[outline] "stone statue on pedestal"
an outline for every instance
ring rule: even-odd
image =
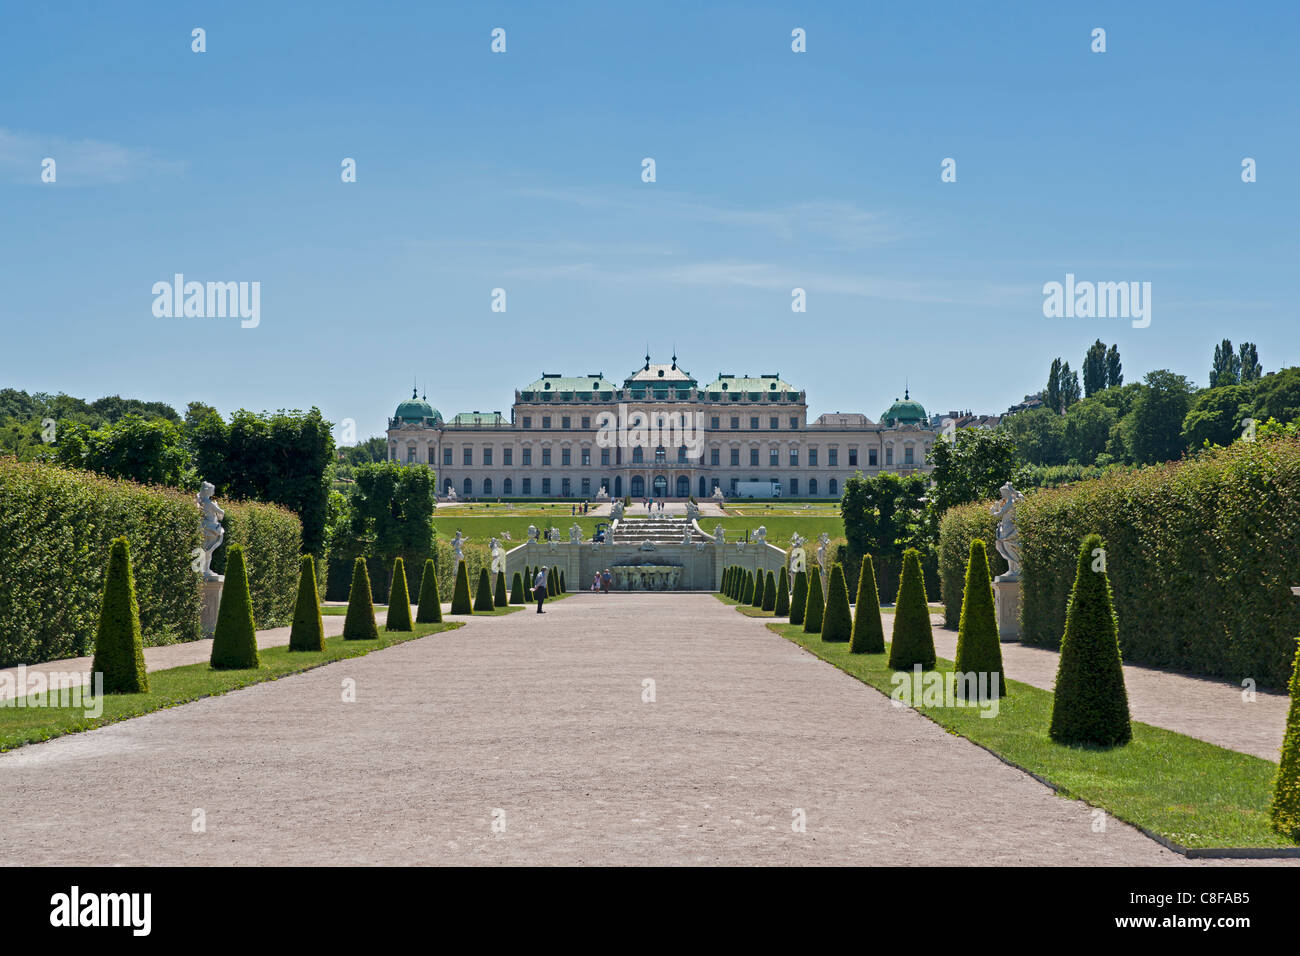
[[[997,530],[996,549],[1008,563],[1008,571],[996,577],[996,581],[1015,582],[1020,580],[1021,558],[1019,539],[1019,533],[1014,521],[1015,506],[1024,499],[1024,495],[1007,482],[1000,488],[1001,502],[990,509],[993,514],[1000,519]]]
[[[494,574],[505,570],[506,561],[505,550],[497,538],[493,537],[490,540],[489,547],[491,555],[491,572]]]
[[[790,569],[791,573],[796,573],[800,571],[806,571],[806,551],[804,547],[806,539],[796,532],[791,536],[790,565]]]
[[[766,544],[766,534],[767,534],[765,526],[760,526],[754,533],[754,540],[756,545],[761,546]]]
[[[539,529],[534,525],[530,524],[527,531],[528,541],[531,542],[539,540]]]
[[[569,539],[571,544],[580,544],[582,541],[582,529],[578,524],[574,523],[569,530]]]
[[[827,556],[826,552],[830,542],[829,534],[823,533],[819,535],[819,544],[817,552],[817,558],[823,577],[825,577],[827,570]]]
[[[459,529],[458,529],[451,542],[456,562],[465,560],[462,548],[464,542],[468,540]]]
[[[685,508],[688,521],[698,520],[700,516],[700,510],[698,504],[693,501],[687,501]]]
[[[198,572],[204,581],[223,581],[224,577],[211,571],[212,554],[223,542],[225,531],[220,522],[226,513],[212,499],[212,495],[215,491],[214,485],[208,482],[202,482],[196,498],[201,514],[200,522],[203,539],[199,561]]]

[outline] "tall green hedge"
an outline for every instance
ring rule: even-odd
[[[457,562],[455,573],[455,583],[451,601],[450,613],[460,615],[473,614],[473,606],[470,594],[468,572],[465,561]]]
[[[473,606],[474,613],[493,611],[494,605],[489,572],[487,568],[481,568]]]
[[[144,646],[153,646],[200,639],[201,587],[191,563],[201,542],[198,510],[192,493],[101,477],[92,473],[0,458],[0,667],[92,654],[112,539],[123,535],[129,542]],[[290,512],[273,505],[218,501],[226,512],[227,544],[242,544],[249,570],[253,612],[262,626],[282,626],[293,620],[302,524]],[[226,545],[218,550],[213,567],[220,573],[225,563]]]
[[[361,557],[354,559],[354,572],[352,586],[350,590],[344,625],[343,636],[345,640],[378,640],[378,635],[370,580],[366,563]]]
[[[1059,647],[1079,544],[1086,534],[1097,532],[1106,540],[1107,569],[1119,624],[1119,641],[1124,661],[1237,680],[1253,678],[1260,687],[1283,689],[1289,678],[1296,634],[1300,632],[1300,603],[1288,591],[1300,577],[1300,439],[1288,438],[1266,441],[1242,442],[1184,462],[1150,467],[1032,493],[1016,508],[1022,547],[1022,641],[1040,646]],[[992,529],[954,508],[943,519],[940,549],[943,554],[970,546],[963,530],[979,523],[981,537]]]
[[[756,569],[755,586],[751,599],[751,606],[761,608],[763,604],[763,593],[765,585],[765,575],[763,569]]]
[[[506,585],[505,575],[504,571],[498,571],[497,573],[493,597],[493,602],[495,607],[505,607],[509,603]]]
[[[511,589],[509,597],[509,604],[520,605],[526,603],[524,593],[523,577],[519,571],[515,571],[513,575],[511,585]]]
[[[948,509],[941,520],[938,559],[941,598],[944,606],[944,627],[954,629],[959,626],[965,583],[966,571],[969,560],[971,543],[978,539],[990,543],[986,553],[993,576],[1006,572],[1008,566],[1005,560],[991,544],[996,541],[997,520],[991,512],[991,501]]]

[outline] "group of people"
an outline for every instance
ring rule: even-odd
[[[586,515],[589,509],[589,502],[585,501],[579,505],[575,504],[571,506],[571,516]]]
[[[545,613],[543,607],[547,594],[547,587],[549,571],[548,566],[542,566],[538,569],[532,585],[532,596],[537,602],[537,614]],[[603,572],[595,572],[590,590],[593,592],[608,593],[612,582],[612,575],[610,569],[606,568]]]
[[[603,572],[595,572],[590,589],[593,592],[609,593],[612,577],[610,569],[606,568]]]
[[[651,498],[643,498],[643,505],[648,511],[658,510],[662,512],[664,507],[664,503],[662,499],[657,502]]]

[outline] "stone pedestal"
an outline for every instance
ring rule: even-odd
[[[1019,616],[1021,601],[1020,584],[1019,580],[1007,581],[995,579],[993,583],[997,619],[1000,641],[1005,642],[1018,640],[1020,636]]]
[[[201,624],[203,638],[213,638],[224,584],[224,580],[203,581],[202,587]]]

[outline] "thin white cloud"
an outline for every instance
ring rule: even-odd
[[[145,150],[96,139],[75,140],[51,135],[24,133],[0,127],[0,178],[13,182],[41,184],[42,161],[47,157],[56,160],[57,185],[76,186],[115,184],[162,172],[174,172],[183,168],[184,164],[160,159]]]

